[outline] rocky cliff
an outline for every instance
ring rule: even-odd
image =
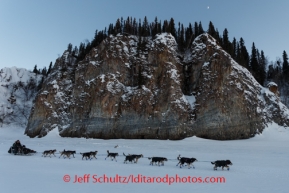
[[[288,109],[280,102],[278,96],[258,84],[247,70],[238,65],[217,43],[210,35],[204,34],[196,38],[191,47],[184,53],[179,53],[174,37],[165,33],[152,38],[144,38],[145,46],[140,50],[138,44],[139,39],[135,36],[124,35],[110,36],[86,55],[85,59],[79,62],[66,51],[56,62],[52,71],[42,85],[42,89],[37,95],[25,133],[31,137],[43,137],[52,129],[58,129],[61,136],[72,137],[114,138],[179,139],[194,135],[218,140],[248,138],[261,131],[268,122],[274,121],[281,125],[288,125],[289,121]]]
[[[191,91],[195,93],[196,99],[196,119],[192,127],[196,135],[205,138],[226,140],[227,139],[238,139],[249,138],[262,131],[266,124],[273,121],[281,125],[287,126],[289,119],[287,107],[282,104],[277,96],[266,88],[261,87],[252,76],[249,71],[236,63],[217,43],[211,36],[205,34],[198,37],[192,44],[191,52],[184,61],[190,66],[188,74],[192,74],[188,77]]]
[[[0,128],[4,125],[13,124],[24,126],[26,126],[29,118],[31,108],[42,78],[42,75],[36,74],[25,69],[21,68],[12,67],[10,68],[4,68],[0,70]]]

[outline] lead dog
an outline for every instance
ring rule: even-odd
[[[227,167],[227,170],[229,170],[229,166],[227,165],[233,165],[231,161],[229,160],[218,160],[214,162],[210,162],[213,164],[215,164],[214,169],[215,170],[217,170],[217,167],[222,167],[222,171],[224,168],[225,167]]]
[[[198,160],[195,158],[191,158],[181,157],[181,155],[180,155],[176,158],[180,161],[179,162],[176,166],[178,166],[179,163],[180,165],[180,167],[181,169],[185,162],[188,166],[188,169],[192,168],[190,166],[191,165],[192,165],[194,169],[193,161],[194,162]]]
[[[114,158],[116,162],[117,161],[116,158],[117,155],[118,157],[118,153],[111,153],[107,150],[108,155],[107,156],[105,159],[106,161],[106,158],[110,157],[113,162],[113,160]]]
[[[163,167],[164,165],[164,161],[167,161],[167,158],[161,157],[152,157],[147,159],[152,160],[150,163],[150,165],[154,165],[153,164],[158,162],[158,166],[160,166],[160,162]]]
[[[52,154],[56,157],[54,153],[56,152],[56,149],[52,150],[45,150],[42,155],[43,156],[45,157],[49,155],[50,159]]]

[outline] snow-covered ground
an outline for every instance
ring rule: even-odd
[[[44,192],[114,192],[119,193],[126,192],[212,192],[216,193],[221,192],[240,192],[244,193],[255,192],[269,193],[276,192],[288,192],[289,184],[289,130],[272,123],[261,135],[248,140],[218,141],[202,139],[193,137],[178,141],[162,140],[109,140],[74,138],[61,138],[56,131],[52,131],[45,138],[30,138],[24,135],[24,128],[8,127],[0,128],[0,192],[19,192],[23,193]],[[109,177],[119,176],[129,178],[130,174],[135,176],[139,174],[146,177],[173,177],[177,175],[181,178],[191,176],[191,179],[211,177],[224,177],[226,183],[171,183],[136,183],[94,183],[94,177],[101,177],[105,175]],[[17,138],[26,146],[39,152],[50,149],[57,149],[57,153],[63,149],[70,150],[76,150],[75,158],[66,159],[55,157],[41,157],[41,152],[31,156],[15,156],[7,153],[8,149]],[[199,161],[194,163],[195,169],[180,168],[176,166],[177,162],[176,158],[180,154],[185,157],[195,157]],[[221,159],[230,159],[233,163],[229,171],[220,169],[213,171],[213,165],[209,162]],[[143,154],[145,158],[141,158],[138,164],[124,164],[123,152],[127,153]],[[150,166],[147,157],[153,156],[165,157],[169,159],[164,166]],[[82,160],[79,152],[98,151],[97,159],[90,160]],[[118,152],[117,162],[105,159],[107,149],[111,152]],[[83,178],[89,174],[89,182],[74,183],[76,175]],[[64,182],[63,177],[68,174],[71,178],[70,182]],[[117,144],[119,148],[114,148]]]

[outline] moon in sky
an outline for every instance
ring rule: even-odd
[[[208,9],[211,7],[207,6],[207,10]]]

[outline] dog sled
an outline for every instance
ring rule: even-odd
[[[37,154],[37,152],[33,150],[28,148],[24,145],[21,147],[17,147],[11,146],[8,151],[8,153],[16,155],[34,155],[36,152]]]
[[[19,140],[16,140],[13,145],[12,145],[8,151],[8,153],[16,155],[31,155],[36,153],[37,152],[31,149],[25,147],[27,146],[21,144]]]

